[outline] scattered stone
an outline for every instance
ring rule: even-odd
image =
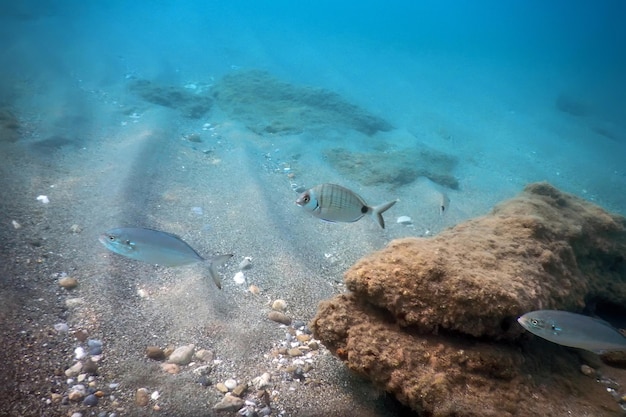
[[[398,224],[409,225],[413,224],[411,217],[407,216],[400,216],[397,218],[397,222]]]
[[[148,405],[150,397],[150,395],[149,391],[145,388],[139,388],[136,392],[135,399],[135,403],[139,406],[140,406],[144,407]]]
[[[81,232],[82,232],[82,228],[78,225],[77,224],[73,224],[70,228],[70,232],[77,234]]]
[[[74,331],[74,336],[78,341],[83,342],[88,339],[88,332],[85,330],[81,329]]]
[[[161,368],[166,372],[170,374],[178,374],[180,371],[180,367],[178,364],[172,363],[163,363],[162,365],[161,363]]]
[[[75,412],[71,414],[71,417],[83,417],[83,414],[79,412]]]
[[[281,312],[277,311],[272,311],[268,313],[268,318],[273,321],[283,324],[287,325],[291,324],[291,320],[288,316]]]
[[[253,294],[256,295],[260,294],[260,288],[258,286],[254,285],[249,285],[251,286],[247,289]]]
[[[85,396],[86,394],[86,389],[84,385],[74,385],[71,389],[68,395],[69,400],[75,402],[81,401]]]
[[[205,387],[210,386],[212,383],[208,376],[206,375],[201,375],[198,379],[198,383]]]
[[[317,350],[319,349],[319,345],[317,341],[310,341],[307,346],[312,350]]]
[[[173,347],[169,346],[164,349],[163,350],[165,357],[167,358],[173,353],[175,349]]]
[[[584,364],[582,365],[581,366],[581,371],[584,375],[589,376],[596,376],[596,370],[593,368],[585,364]]]
[[[78,376],[82,369],[83,365],[80,361],[78,361],[64,372],[67,377],[74,377]]]
[[[205,349],[199,349],[199,350],[195,352],[194,357],[196,360],[203,362],[212,362],[214,359],[214,354],[212,351]]]
[[[271,377],[270,373],[265,372],[267,373],[264,373],[260,376],[253,379],[252,382],[256,390],[261,390],[266,388],[270,386]]]
[[[286,301],[281,299],[278,299],[272,302],[271,308],[276,311],[285,311],[287,308],[287,303]]]
[[[98,404],[98,397],[94,394],[90,394],[85,397],[83,401],[83,405],[90,407],[95,406]]]
[[[146,356],[151,359],[156,360],[162,360],[166,358],[164,351],[160,347],[156,346],[148,346],[146,349]]]
[[[51,396],[51,401],[54,403],[60,403],[63,397],[61,394],[56,393],[52,393]]]
[[[14,220],[12,220],[12,225],[16,230],[21,228],[22,227],[21,224]]]
[[[243,272],[242,271],[238,271],[234,276],[233,279],[235,283],[235,284],[240,285],[245,283],[246,282],[246,278]]]
[[[296,338],[299,342],[304,343],[305,343],[311,340],[311,335],[305,334],[298,334],[300,335],[296,335]]]
[[[98,370],[98,366],[96,362],[91,359],[88,359],[84,364],[82,369],[82,373],[83,372],[89,375],[96,375]]]
[[[54,325],[55,332],[56,331],[60,333],[67,333],[69,330],[69,326],[65,323],[58,323]]]
[[[177,348],[169,355],[168,362],[180,365],[186,365],[190,363],[194,353],[195,346],[192,344],[184,346],[181,346]]]
[[[74,349],[75,359],[80,360],[84,358],[87,354],[84,349],[85,348],[80,347],[78,347]]]
[[[237,397],[229,394],[226,394],[220,402],[216,404],[213,408],[216,411],[237,411],[243,407],[245,403],[243,399]]]
[[[292,324],[292,327],[296,329],[300,329],[304,327],[305,326],[305,322],[301,320],[294,320]]]
[[[233,379],[227,379],[224,383],[224,384],[229,391],[232,391],[237,385],[237,381]]]
[[[229,390],[224,383],[220,382],[215,385],[215,388],[219,391],[223,393],[227,393]]]
[[[69,298],[65,300],[65,304],[68,309],[72,309],[84,304],[84,300],[81,298],[77,297],[75,298]]]
[[[247,389],[248,387],[247,383],[243,383],[238,385],[233,389],[232,390],[232,394],[238,397],[242,397],[242,396]]]
[[[60,279],[59,280],[59,285],[63,288],[67,289],[71,289],[75,288],[78,284],[78,280],[73,277],[67,276]]]
[[[288,349],[287,354],[292,357],[295,357],[302,356],[302,351],[297,347],[294,348]]]

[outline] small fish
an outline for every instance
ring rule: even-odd
[[[170,267],[175,266],[187,265],[200,262],[207,262],[209,266],[209,274],[217,286],[221,290],[221,281],[216,268],[229,260],[233,254],[214,256],[206,259],[201,256],[189,245],[176,235],[161,231],[143,228],[128,227],[112,229],[100,235],[99,240],[106,248],[113,252],[126,257],[148,263],[161,265]]]
[[[359,195],[344,187],[334,184],[324,183],[303,192],[296,201],[296,204],[302,207],[314,216],[327,221],[334,222],[354,222],[359,220],[366,214],[370,214],[383,229],[385,227],[382,213],[387,210],[395,204],[398,200],[394,200],[378,206],[372,207],[367,204]]]
[[[443,216],[448,209],[450,202],[450,200],[448,196],[445,192],[441,192],[440,207],[440,215],[442,215]]]
[[[587,316],[564,311],[552,310],[540,310],[527,313],[518,318],[520,325],[530,332],[549,341],[565,346],[579,348],[600,354],[612,351],[626,351],[626,338],[620,332],[605,321]]]

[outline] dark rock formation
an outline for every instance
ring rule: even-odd
[[[198,119],[205,115],[211,108],[213,101],[208,95],[200,94],[195,94],[184,88],[173,86],[164,86],[153,83],[147,80],[140,79],[134,80],[128,86],[129,90],[136,94],[144,100],[154,104],[179,110],[183,116],[193,119]]]
[[[488,216],[468,221],[429,239],[404,239],[395,241],[383,250],[359,261],[346,273],[345,282],[352,292],[322,303],[311,326],[316,336],[352,369],[368,377],[378,386],[392,393],[403,403],[427,415],[446,416],[567,415],[568,410],[577,415],[613,415],[618,407],[602,385],[580,373],[575,352],[530,336],[514,321],[522,313],[543,308],[579,311],[589,303],[622,306],[626,300],[626,220],[578,198],[561,192],[546,183],[531,184],[518,196],[497,206]],[[578,397],[577,403],[571,403],[571,396]]]

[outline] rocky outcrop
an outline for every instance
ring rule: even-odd
[[[370,378],[375,384],[392,393],[402,402],[427,415],[447,416],[566,415],[569,409],[575,414],[612,415],[618,408],[603,386],[580,373],[575,354],[556,345],[532,339],[515,321],[524,312],[540,309],[560,309],[578,311],[590,303],[621,306],[626,299],[626,220],[574,196],[563,193],[546,183],[530,184],[520,195],[499,205],[487,216],[468,221],[431,238],[396,240],[381,251],[359,261],[346,273],[345,282],[351,292],[322,303],[311,326],[315,334],[352,369]],[[568,399],[573,395],[580,397],[575,405]]]

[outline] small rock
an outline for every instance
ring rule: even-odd
[[[71,289],[75,288],[78,284],[78,280],[73,277],[67,276],[60,279],[59,280],[59,285],[63,288],[67,289]]]
[[[233,279],[235,283],[235,284],[240,285],[245,283],[246,282],[246,278],[243,272],[242,271],[238,271],[234,276]]]
[[[78,297],[74,298],[69,298],[65,300],[65,304],[68,309],[76,308],[77,307],[83,304],[84,304],[84,300],[82,298]]]
[[[206,375],[201,375],[198,379],[198,383],[205,387],[210,386],[212,383],[208,376]]]
[[[237,411],[242,408],[245,403],[243,399],[237,397],[229,394],[226,394],[222,400],[212,408],[216,411]]]
[[[173,353],[175,349],[173,347],[169,346],[165,348],[164,347],[163,351],[166,358],[167,358]]]
[[[161,368],[166,372],[170,374],[178,374],[180,371],[180,367],[178,364],[172,363],[163,363],[162,365],[161,363]]]
[[[70,231],[73,233],[77,234],[81,232],[82,230],[82,229],[78,224],[74,224],[70,227]]]
[[[199,350],[195,352],[194,357],[195,358],[199,361],[206,362],[212,362],[214,358],[214,354],[212,351],[205,349],[199,349]]]
[[[71,414],[71,417],[83,417],[83,414],[79,412],[75,412]]]
[[[54,403],[60,403],[63,397],[61,394],[56,393],[52,393],[51,396],[51,401]]]
[[[311,336],[307,334],[299,334],[301,335],[296,335],[296,338],[299,342],[304,343],[309,342],[307,341],[311,340]]]
[[[397,218],[397,222],[398,224],[409,225],[413,224],[412,219],[408,216],[401,216]]]
[[[145,388],[139,388],[136,392],[135,399],[135,403],[139,406],[147,406],[149,402],[150,396],[150,395],[149,391]]]
[[[271,306],[272,310],[279,311],[285,311],[287,307],[287,303],[286,301],[281,299],[274,300]]]
[[[12,224],[14,228],[15,230],[16,228],[16,230],[21,228],[22,227],[21,224],[14,220],[12,220]]]
[[[82,369],[83,365],[81,362],[77,362],[65,371],[65,375],[68,377],[74,377],[78,376]]]
[[[287,351],[287,354],[292,357],[295,357],[302,356],[303,353],[302,352],[299,348],[295,347],[297,348],[292,348]]]
[[[584,364],[582,365],[581,366],[581,371],[584,375],[589,376],[596,376],[596,370],[593,368],[585,364]]]
[[[90,359],[84,363],[82,371],[83,372],[90,375],[97,375],[98,367],[97,363]]]
[[[307,346],[312,350],[317,350],[319,349],[319,345],[317,341],[310,341]]]
[[[78,347],[74,349],[75,359],[79,360],[84,358],[87,354],[84,349],[85,348],[79,347]]]
[[[146,349],[146,356],[151,359],[156,360],[161,360],[165,359],[165,354],[163,350],[160,347],[156,346],[148,346]]]
[[[88,332],[85,330],[81,329],[74,331],[74,337],[81,342],[84,342],[88,337]]]
[[[194,353],[195,346],[192,344],[184,346],[181,346],[176,349],[169,355],[168,362],[173,363],[180,365],[186,365],[190,363]]]
[[[98,404],[98,398],[96,395],[92,394],[89,394],[83,401],[83,405],[90,407],[95,406]]]
[[[288,316],[281,312],[277,311],[272,311],[268,313],[268,318],[273,321],[283,324],[287,325],[291,324],[291,320]]]
[[[253,294],[256,295],[260,294],[260,288],[258,286],[254,285],[249,285],[251,286],[247,289]]]
[[[305,326],[305,322],[301,320],[294,320],[292,324],[292,327],[296,329],[300,329],[304,327]]]
[[[65,323],[58,323],[54,325],[55,332],[56,331],[60,333],[67,333],[69,330],[69,326]]]
[[[233,379],[227,379],[224,383],[224,384],[229,391],[232,391],[237,385],[237,381]]]
[[[270,373],[265,372],[267,373],[264,373],[260,376],[253,379],[252,382],[256,390],[261,390],[268,387],[270,385],[271,377]]]
[[[243,393],[244,394],[248,387],[247,383],[243,383],[238,385],[232,390],[232,394],[238,397],[242,397]]]
[[[220,382],[215,385],[215,388],[219,391],[223,393],[227,393],[229,391],[225,384]]]
[[[69,400],[72,401],[77,402],[81,400],[85,397],[86,393],[86,389],[84,385],[74,385],[71,389],[68,395]]]

